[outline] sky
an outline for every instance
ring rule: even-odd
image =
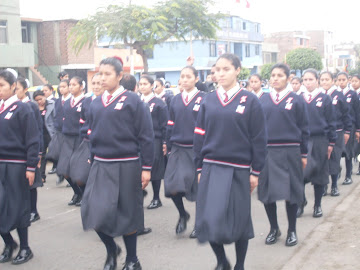
[[[323,30],[333,31],[336,42],[352,42],[360,43],[360,35],[358,29],[358,17],[360,13],[358,1],[354,0],[248,0],[250,4],[250,8],[246,8],[246,0],[240,0],[240,4],[236,3],[236,0],[215,0],[215,7],[212,8],[213,11],[231,12],[233,14],[253,21],[260,22],[263,34],[281,31],[290,31]],[[96,8],[111,4],[126,4],[130,1],[134,4],[150,5],[156,2],[156,0],[63,0],[58,1],[48,0],[20,0],[20,10],[21,16],[26,17],[37,18],[45,20],[64,19],[80,19],[96,12]]]

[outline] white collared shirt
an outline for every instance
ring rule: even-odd
[[[347,86],[343,89],[339,88],[341,87],[339,85],[338,90],[341,91],[345,96],[350,90],[351,89]]]
[[[82,94],[75,98],[76,97],[72,97],[70,102],[72,102],[69,104],[73,105],[71,104],[76,104],[84,97],[84,93],[82,93]]]
[[[276,102],[277,98],[280,102],[291,90],[292,92],[292,87],[290,83],[289,83],[285,89],[279,92],[278,92],[273,88],[270,89],[270,93],[274,101],[275,100]],[[278,93],[278,98],[277,96]]]
[[[238,84],[236,84],[236,86],[227,91],[226,92],[222,86],[219,86],[218,90],[217,90],[221,97],[223,101],[224,101],[226,97],[225,94],[226,93],[229,101],[236,93],[237,93],[240,88],[240,85]]]
[[[258,92],[257,94],[254,90],[252,93],[255,94],[259,99],[261,97],[264,92],[262,88],[258,91]]]
[[[156,94],[155,92],[155,95],[156,97],[161,99],[165,94],[165,90],[163,90],[160,94]]]
[[[155,94],[153,92],[151,93],[150,94],[146,96],[142,95],[141,98],[142,101],[146,103],[148,103],[154,96],[155,98]]]
[[[52,100],[54,97],[52,93],[51,95],[46,98],[48,100]]]
[[[19,100],[16,94],[12,96],[5,101],[3,100],[1,100],[0,104],[0,108],[3,104],[4,102],[4,110],[5,110],[13,103],[18,100]]]
[[[307,89],[304,93],[304,96],[305,100],[309,102],[310,101],[314,99],[314,97],[316,97],[320,92],[321,91],[320,88],[316,88],[316,89],[311,92],[310,93]]]
[[[337,91],[337,87],[334,85],[328,90],[323,89],[325,88],[319,88],[321,92],[330,96],[331,96],[331,94],[335,91]]]
[[[112,96],[111,99],[110,98],[109,103],[113,101],[115,99],[126,90],[122,87],[124,86],[120,86],[113,94],[110,95]],[[110,94],[107,90],[103,93],[102,97],[105,104],[107,103],[107,98]]]
[[[25,103],[29,102],[30,100],[28,96],[26,96],[23,100],[22,98],[22,102]]]
[[[73,96],[70,94],[69,93],[65,99],[63,95],[61,99],[62,99],[62,102],[64,102],[71,98]]]
[[[186,100],[186,97],[188,97],[188,101],[189,103],[198,91],[198,90],[195,86],[195,88],[188,93],[189,92],[183,91],[182,94],[183,100]]]

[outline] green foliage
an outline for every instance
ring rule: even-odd
[[[247,68],[243,67],[242,69],[241,67],[241,70],[238,76],[238,79],[241,80],[247,80],[249,78],[250,74],[250,70]]]
[[[350,75],[360,74],[360,61],[358,61],[357,60],[356,65],[354,69],[350,69],[349,72]]]
[[[263,80],[264,79],[269,80],[271,75],[271,67],[275,64],[271,63],[273,64],[266,64],[261,67],[261,70],[260,74]]]
[[[166,0],[157,4],[152,8],[139,5],[109,5],[108,7],[98,10],[95,15],[79,21],[71,30],[71,37],[73,47],[77,53],[87,44],[90,48],[96,40],[105,37],[110,37],[111,42],[115,41],[134,48],[143,58],[145,71],[147,71],[147,59],[145,50],[153,49],[154,45],[162,43],[168,39],[173,38],[185,40],[188,35],[192,33],[194,38],[211,39],[215,39],[218,26],[218,21],[222,16],[208,13],[208,6],[213,2],[206,0]]]
[[[296,70],[305,70],[309,68],[313,68],[317,70],[321,70],[323,66],[320,54],[312,49],[306,48],[299,48],[291,51],[287,54],[286,59],[287,64],[289,65],[291,69]]]

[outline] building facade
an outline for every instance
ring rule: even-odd
[[[261,24],[233,16],[220,21],[221,30],[217,31],[217,40],[187,40],[187,42],[175,40],[169,40],[160,45],[156,45],[149,57],[148,63],[149,65],[149,73],[158,78],[162,77],[173,84],[177,84],[180,76],[181,69],[186,66],[186,60],[191,54],[195,58],[194,67],[199,71],[200,80],[204,81],[212,66],[220,55],[224,53],[229,52],[236,54],[240,58],[243,67],[251,69],[252,73],[257,72],[259,67],[263,65],[262,56],[262,44],[264,39],[261,33]]]

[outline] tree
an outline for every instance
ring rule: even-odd
[[[269,80],[271,75],[271,69],[274,64],[266,64],[261,67],[261,71],[260,74],[263,80],[264,79]]]
[[[321,70],[323,66],[320,54],[312,49],[306,48],[299,48],[291,51],[287,54],[286,59],[287,64],[289,65],[291,69],[304,71],[309,68],[313,68],[317,70]]]
[[[134,49],[142,57],[144,65],[144,71],[148,72],[147,50],[152,50],[156,44],[160,44],[171,38],[180,39],[186,41],[187,36],[191,33],[195,38],[210,39],[216,38],[216,31],[218,28],[218,21],[222,16],[208,13],[208,4],[213,1],[201,0],[168,0],[156,4],[153,8],[137,5],[119,6],[115,5],[111,5],[99,11],[94,15],[80,21],[72,28],[71,35],[75,51],[79,52],[85,45],[92,46],[96,40],[105,37],[109,37],[112,42],[118,42]]]
[[[238,79],[241,80],[247,80],[249,78],[250,74],[250,70],[247,68],[243,67],[242,69],[241,67],[241,70],[238,76]]]

